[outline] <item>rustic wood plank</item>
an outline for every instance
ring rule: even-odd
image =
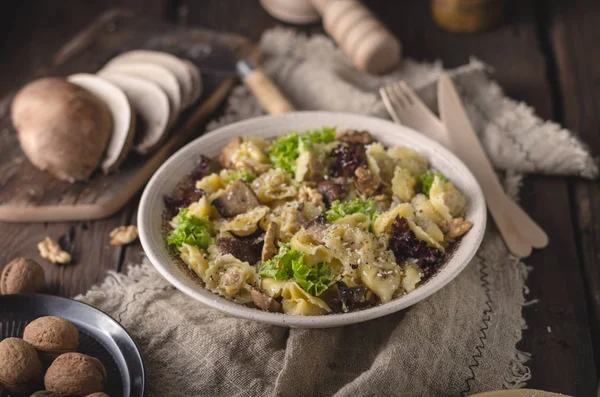
[[[600,70],[596,67],[600,61],[600,54],[597,50],[597,44],[600,39],[600,30],[598,26],[600,15],[600,3],[592,0],[578,0],[567,3],[558,1],[552,1],[553,15],[552,23],[548,28],[556,58],[556,64],[560,78],[560,98],[564,104],[563,121],[567,127],[574,129],[595,154],[600,153],[600,98],[598,94],[598,83],[600,79]],[[579,248],[588,298],[590,318],[596,363],[600,363],[600,187],[596,181],[573,180],[570,184],[580,242]],[[597,376],[600,369],[597,365]]]

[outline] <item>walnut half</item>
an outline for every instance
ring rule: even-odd
[[[127,226],[120,226],[112,230],[109,235],[111,238],[110,244],[114,246],[121,246],[129,244],[136,240],[138,236],[138,231],[137,227],[133,225]]]
[[[447,220],[443,221],[439,226],[442,231],[450,241],[458,238],[462,236],[470,230],[472,226],[472,223],[461,218],[453,218],[455,219]]]
[[[37,247],[41,256],[46,259],[54,263],[66,264],[70,263],[72,259],[71,255],[67,252],[62,250],[60,246],[54,241],[51,238],[47,237],[44,240],[38,243]]]

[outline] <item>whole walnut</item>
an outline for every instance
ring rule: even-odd
[[[90,394],[104,391],[106,379],[106,371],[103,365],[98,359],[79,353],[65,353],[56,358],[50,366],[47,371],[44,378],[44,382],[46,390],[64,394],[70,397],[84,397]]]
[[[34,347],[21,339],[17,338],[5,338],[0,344],[0,385],[9,391],[24,393],[28,393],[37,389],[41,382],[43,374],[42,365]]]
[[[43,390],[45,391],[39,391],[34,393],[29,397],[65,397],[62,394]]]
[[[32,293],[39,292],[44,288],[45,280],[45,276],[43,268],[36,262],[27,258],[17,258],[8,263],[3,270],[0,276],[0,293],[5,294]]]
[[[68,321],[62,318],[54,316],[47,316],[38,318],[27,325],[24,330],[23,339],[35,347],[43,360],[50,362],[63,353],[72,352],[76,350],[79,344],[79,333],[76,327]]]

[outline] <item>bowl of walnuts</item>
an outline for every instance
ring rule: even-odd
[[[13,294],[0,296],[0,327],[4,331],[0,336],[0,390],[9,392],[11,396],[60,397],[98,397],[143,396],[144,384],[144,369],[140,354],[133,340],[118,323],[97,309],[77,301],[59,297],[37,294]]]

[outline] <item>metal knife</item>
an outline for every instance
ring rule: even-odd
[[[451,150],[460,157],[474,175],[482,188],[489,210],[497,225],[510,251],[518,257],[525,257],[531,255],[532,248],[544,248],[548,243],[548,238],[545,232],[514,202],[507,196],[475,132],[453,82],[449,75],[445,74],[438,81],[438,102],[441,119],[444,123],[448,131],[449,145]]]

